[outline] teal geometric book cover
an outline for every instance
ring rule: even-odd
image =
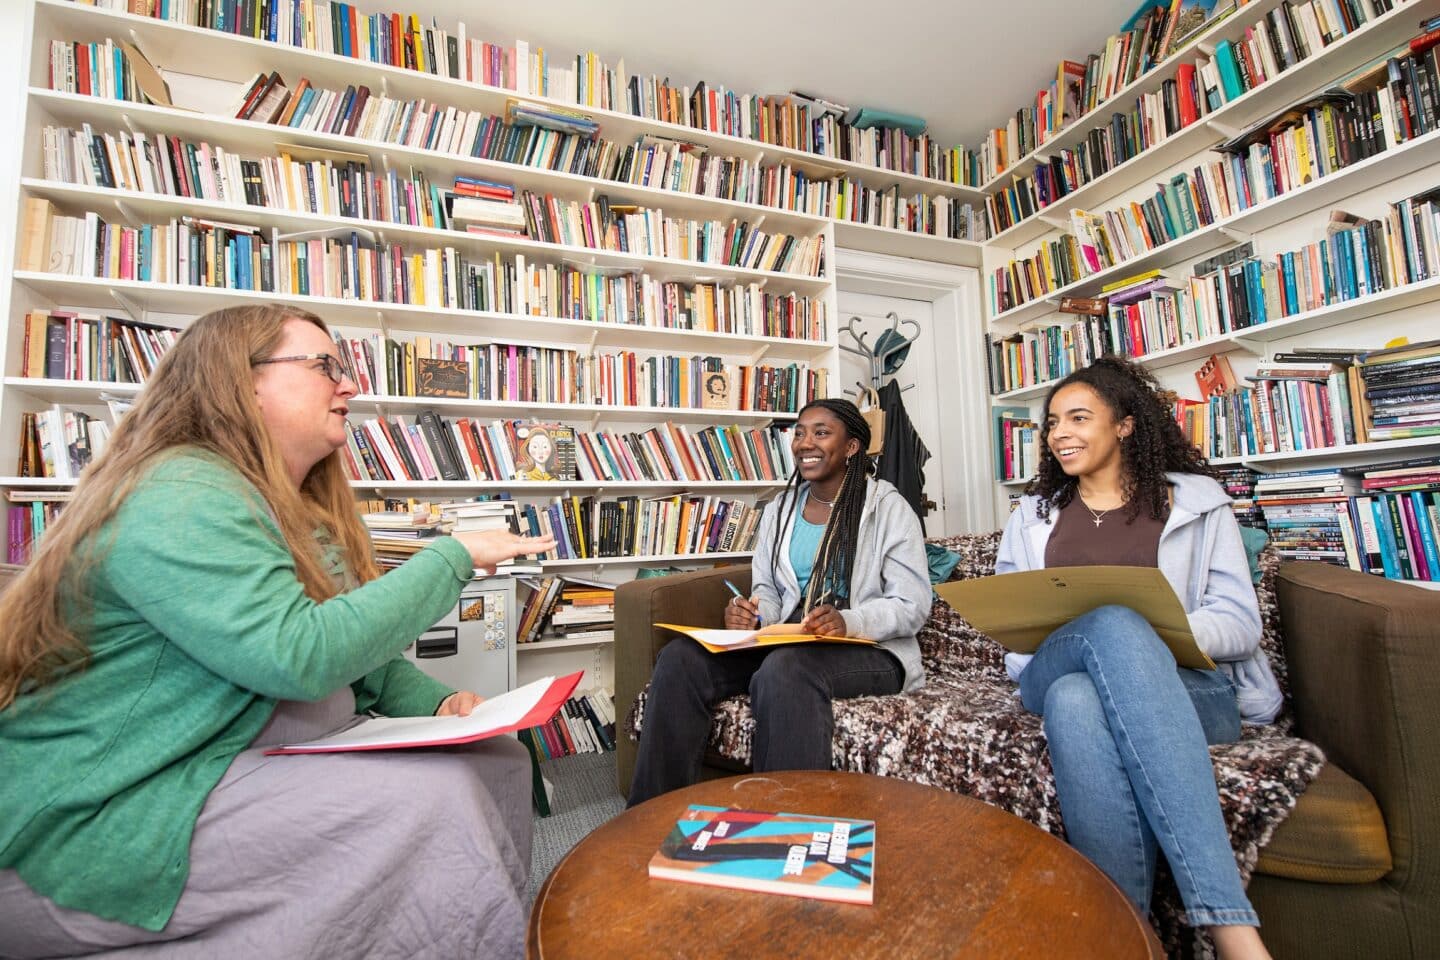
[[[788,813],[761,812],[691,804],[649,863],[649,876],[683,882],[863,904],[873,903],[875,823],[871,821]]]

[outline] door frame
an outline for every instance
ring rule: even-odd
[[[940,492],[953,533],[983,533],[996,529],[994,484],[991,480],[991,454],[988,436],[988,407],[980,305],[980,276],[973,268],[839,248],[836,257],[837,291],[895,297],[930,302],[934,316],[937,357],[954,357],[958,390],[944,405],[940,396],[920,399],[947,406],[957,441],[941,443],[942,472],[951,488]]]

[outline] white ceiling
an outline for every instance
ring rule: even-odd
[[[431,0],[425,5],[447,29],[463,18],[469,35],[509,44],[518,38],[566,56],[592,49],[611,65],[623,56],[628,74],[657,75],[691,87],[701,79],[743,92],[780,93],[797,89],[843,103],[893,109],[925,117],[931,132],[947,144],[976,145],[986,129],[1000,125],[1052,77],[1061,58],[1079,59],[1096,50],[1139,4],[1138,0],[887,0],[723,0],[719,2],[615,0],[541,0],[537,2],[476,4],[467,0]]]

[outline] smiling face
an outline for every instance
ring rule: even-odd
[[[314,465],[346,442],[347,434],[345,422],[349,399],[358,392],[356,385],[346,376],[336,384],[326,374],[324,360],[298,360],[253,366],[254,387],[262,418],[281,450],[289,473],[299,484]],[[337,348],[325,331],[311,322],[290,318],[285,323],[282,338],[270,355],[276,357],[323,353],[335,356]]]
[[[847,459],[860,451],[860,441],[849,436],[839,418],[823,407],[812,407],[801,415],[792,434],[792,450],[801,478],[812,483],[823,483],[843,477]]]
[[[1134,423],[1132,416],[1116,420],[1115,411],[1087,384],[1073,383],[1058,390],[1051,399],[1047,419],[1047,445],[1068,476],[1087,476],[1108,471],[1118,471],[1121,464],[1121,439],[1133,433]]]

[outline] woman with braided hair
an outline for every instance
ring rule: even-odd
[[[1237,740],[1243,722],[1270,723],[1280,707],[1280,692],[1260,645],[1261,621],[1247,560],[1229,498],[1196,448],[1183,437],[1151,373],[1121,358],[1104,357],[1058,382],[1047,397],[1039,470],[1003,532],[996,573],[1082,565],[1157,566],[1177,592],[1198,645],[1219,665],[1217,670],[1182,669],[1146,620],[1123,605],[1100,607],[1055,630],[1032,656],[1009,654],[1005,660],[1027,709],[1042,716],[1068,841],[1110,876],[1143,913],[1148,912],[1157,854],[1163,850],[1192,924],[1209,928],[1222,959],[1269,957],[1256,931],[1259,921],[1245,894],[1221,813],[1207,745]]]
[[[748,692],[756,722],[752,758],[755,771],[831,768],[834,699],[914,690],[924,682],[916,634],[931,608],[931,589],[920,521],[893,485],[871,476],[870,428],[854,404],[847,400],[823,399],[808,403],[800,412],[790,443],[797,468],[786,491],[764,510],[753,560],[751,597],[735,597],[725,608],[725,624],[730,629],[752,629],[761,624],[799,622],[806,632],[836,636],[864,636],[878,645],[800,644],[712,654],[686,636],[671,640],[661,651],[653,673],[629,803],[633,805],[698,780],[714,704],[728,697]]]

